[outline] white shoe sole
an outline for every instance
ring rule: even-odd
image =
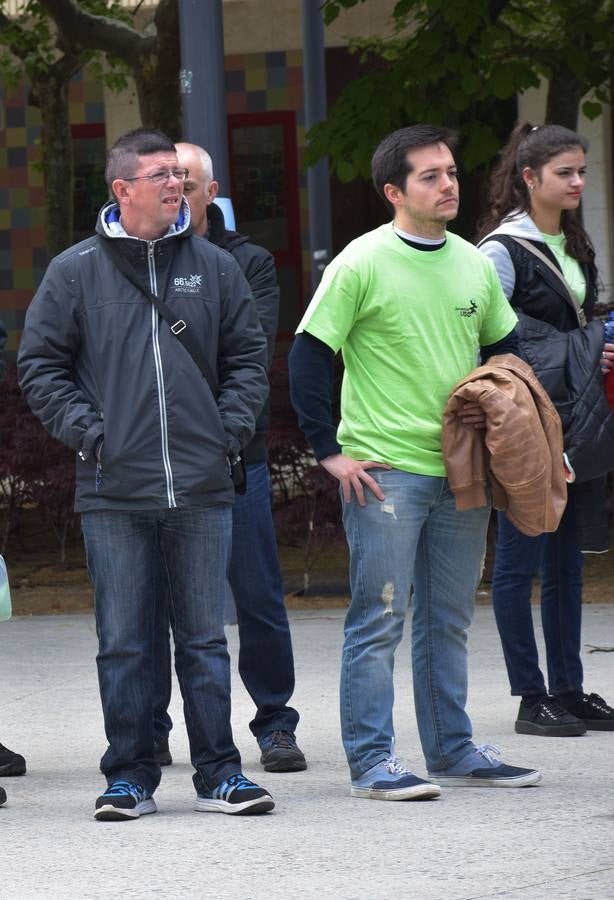
[[[441,785],[445,787],[451,786],[472,787],[509,788],[516,788],[537,785],[542,779],[542,773],[538,771],[534,771],[525,775],[506,778],[479,778],[470,776],[440,776],[429,774],[429,778]]]
[[[140,816],[157,812],[157,807],[153,798],[149,798],[140,802],[132,809],[123,809],[118,807],[114,807],[112,803],[106,804],[95,811],[94,818],[100,821],[113,821],[130,820],[139,818]]]
[[[240,803],[233,804],[223,800],[217,799],[210,799],[198,797],[194,805],[194,810],[201,812],[210,812],[223,813],[231,815],[255,815],[271,811],[276,806],[271,796],[267,794],[265,796]]]
[[[438,798],[441,794],[441,788],[436,784],[425,784],[412,786],[407,788],[386,790],[351,786],[351,796],[355,798],[390,801],[417,800],[425,800]]]

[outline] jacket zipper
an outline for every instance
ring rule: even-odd
[[[162,455],[165,472],[168,504],[170,509],[177,506],[174,493],[173,476],[170,459],[168,440],[168,429],[165,398],[164,379],[159,341],[159,318],[156,308],[151,304],[152,324],[152,340],[157,381],[159,409],[161,428]],[[150,280],[150,290],[157,296],[157,283],[154,259],[155,241],[148,241],[148,268]]]

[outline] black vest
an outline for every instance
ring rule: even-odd
[[[516,274],[514,292],[510,300],[511,305],[516,309],[540,321],[548,323],[560,331],[566,332],[578,327],[577,315],[571,305],[564,287],[557,276],[541,261],[519,244],[510,235],[498,234],[493,236],[488,240],[496,240],[503,244],[509,252]],[[597,272],[594,264],[580,263],[587,285],[583,309],[589,322],[597,297]],[[554,255],[544,243],[539,241],[531,242],[560,269],[559,265]]]

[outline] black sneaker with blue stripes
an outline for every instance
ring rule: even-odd
[[[230,776],[219,784],[215,789],[198,795],[194,808],[197,811],[208,812],[219,812],[234,815],[253,815],[268,812],[274,808],[275,804],[269,793],[263,788],[252,782],[241,773],[237,773]]]
[[[157,808],[154,800],[141,785],[132,782],[117,780],[110,785],[105,792],[96,800],[95,809],[95,818],[100,821],[115,821],[136,819],[141,815],[157,812]]]

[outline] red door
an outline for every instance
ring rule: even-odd
[[[303,310],[301,245],[298,190],[298,167],[295,113],[291,111],[271,112],[233,114],[228,116],[230,176],[232,201],[238,230],[269,250],[275,258],[281,291],[280,314],[278,339],[290,340]]]

